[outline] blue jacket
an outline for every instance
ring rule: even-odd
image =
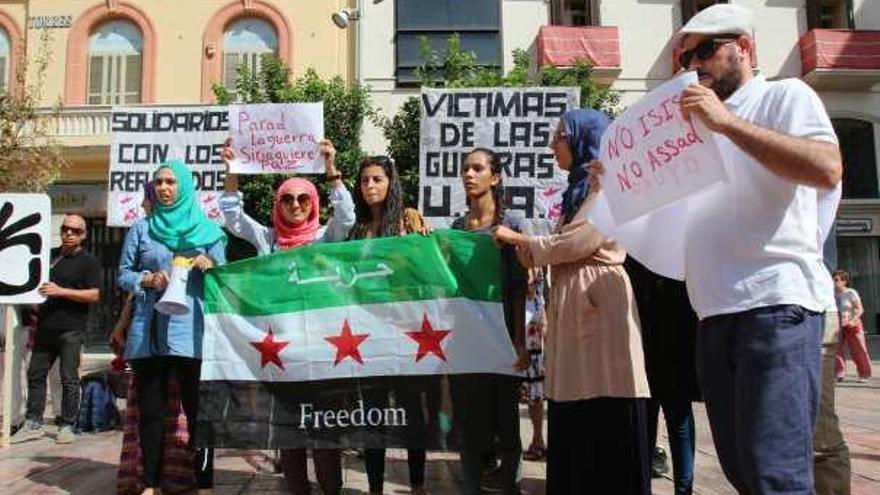
[[[144,288],[140,285],[145,273],[163,270],[171,274],[173,253],[168,248],[151,237],[147,220],[143,219],[132,225],[126,237],[120,258],[118,281],[120,288],[134,295],[135,306],[132,322],[128,332],[125,354],[125,359],[134,359],[158,356],[176,356],[201,359],[204,322],[203,305],[203,273],[193,269],[187,280],[186,297],[192,311],[187,315],[169,316],[156,312],[153,305],[162,297],[163,292]],[[190,257],[200,253],[209,256],[218,265],[225,264],[225,245],[219,241],[188,253],[177,253]]]

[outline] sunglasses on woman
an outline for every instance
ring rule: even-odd
[[[311,197],[306,193],[302,193],[296,196],[289,194],[285,194],[281,196],[280,201],[283,204],[289,204],[295,201],[301,206],[309,205],[311,202]]]
[[[736,41],[740,36],[735,35],[723,35],[707,39],[697,45],[693,49],[681,52],[679,56],[679,62],[682,68],[688,69],[693,58],[695,56],[702,61],[706,61],[713,57],[720,47],[728,43]]]

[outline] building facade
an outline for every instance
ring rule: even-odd
[[[878,177],[880,145],[880,2],[873,0],[724,0],[447,0],[439,3],[420,0],[361,1],[360,27],[365,32],[358,38],[363,59],[361,79],[372,88],[372,98],[386,114],[392,114],[406,98],[418,90],[412,87],[412,68],[419,63],[417,37],[426,35],[438,49],[449,34],[458,31],[464,48],[475,51],[479,63],[511,69],[513,49],[527,49],[535,65],[569,66],[575,58],[585,58],[594,64],[597,77],[622,93],[622,107],[633,102],[678,71],[676,49],[668,40],[693,14],[714,3],[736,3],[756,11],[757,70],[769,79],[802,78],[820,94],[835,125],[845,162],[844,197],[838,216],[836,240],[837,266],[850,272],[866,306],[865,327],[869,333],[878,333],[880,305],[880,195]],[[385,147],[380,131],[369,127],[365,137],[366,144],[378,151]]]
[[[391,116],[408,96],[416,93],[413,70],[419,63],[419,39],[425,36],[439,49],[450,34],[459,32],[464,48],[475,51],[479,64],[510,69],[513,49],[527,49],[535,66],[549,64],[565,67],[580,57],[593,62],[597,77],[621,92],[624,107],[679,71],[670,38],[695,12],[720,0],[139,0],[0,0],[0,89],[10,89],[18,61],[14,54],[27,44],[29,55],[47,32],[53,57],[42,96],[47,107],[59,100],[65,105],[54,129],[72,164],[52,193],[55,210],[80,212],[91,218],[93,245],[106,260],[108,281],[116,276],[111,267],[121,239],[120,229],[103,228],[110,137],[109,116],[113,104],[211,104],[213,82],[234,83],[236,64],[253,66],[261,53],[277,53],[292,69],[294,77],[313,67],[323,76],[337,75],[369,85],[374,106]],[[825,103],[836,127],[845,159],[844,194],[837,225],[837,265],[850,271],[865,303],[867,332],[877,333],[880,308],[880,72],[880,2],[872,0],[726,0],[752,8],[756,13],[757,71],[772,79],[798,77],[812,85]],[[383,152],[386,145],[379,130],[367,124],[363,144],[370,151]],[[330,18],[342,9],[347,10],[341,30]]]
[[[90,249],[104,262],[102,300],[90,321],[89,338],[92,343],[105,342],[120,305],[115,289],[116,268],[124,230],[105,226],[110,136],[110,116],[112,105],[188,105],[211,104],[214,100],[212,85],[219,82],[234,88],[236,66],[243,63],[254,68],[262,53],[275,53],[298,75],[313,67],[321,76],[353,77],[350,33],[336,28],[330,20],[331,14],[349,4],[344,0],[0,0],[0,90],[15,91],[15,72],[22,59],[15,55],[25,49],[31,68],[42,43],[47,42],[51,58],[42,87],[42,98],[47,114],[58,101],[64,106],[51,129],[63,147],[70,166],[64,170],[60,181],[50,191],[57,226],[64,211],[80,213],[88,219]]]

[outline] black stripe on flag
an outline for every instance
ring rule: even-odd
[[[430,450],[458,450],[462,434],[469,432],[492,432],[500,417],[518,430],[517,377],[492,374],[460,374],[456,375],[390,376],[298,382],[201,381],[196,444],[201,447],[256,449],[301,448],[424,448]]]

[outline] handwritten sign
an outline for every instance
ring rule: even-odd
[[[324,173],[324,162],[319,143],[323,138],[324,131],[323,118],[323,102],[312,103],[234,105],[229,108],[232,144],[236,157],[231,164],[230,171],[237,174],[319,173]]]
[[[548,230],[561,213],[561,197],[567,183],[567,173],[558,168],[549,146],[560,118],[567,111],[578,107],[580,88],[555,87],[551,88],[502,88],[424,89],[421,94],[419,210],[434,227],[445,227],[468,210],[461,178],[461,168],[466,153],[477,147],[489,148],[500,154],[507,208],[523,210],[537,232]]]
[[[222,222],[222,216],[217,202],[224,188],[225,174],[225,165],[222,159],[222,151],[229,132],[227,107],[218,106],[194,106],[186,107],[146,106],[142,107],[114,107],[111,118],[111,130],[113,134],[110,150],[109,183],[107,202],[107,226],[122,227],[129,226],[144,215],[141,205],[145,183],[151,180],[152,175],[159,165],[173,159],[182,159],[191,170],[202,208],[210,219]]]
[[[48,281],[50,264],[50,243],[51,207],[50,198],[44,194],[0,194],[0,304],[30,304],[41,303],[46,299],[36,290],[41,283]]]
[[[602,139],[599,158],[605,168],[603,186],[615,223],[622,224],[678,200],[719,181],[726,181],[726,176],[719,150],[712,134],[699,119],[685,120],[680,109],[681,92],[688,86],[698,82],[696,73],[688,72],[663,84],[638,101],[609,126]]]

